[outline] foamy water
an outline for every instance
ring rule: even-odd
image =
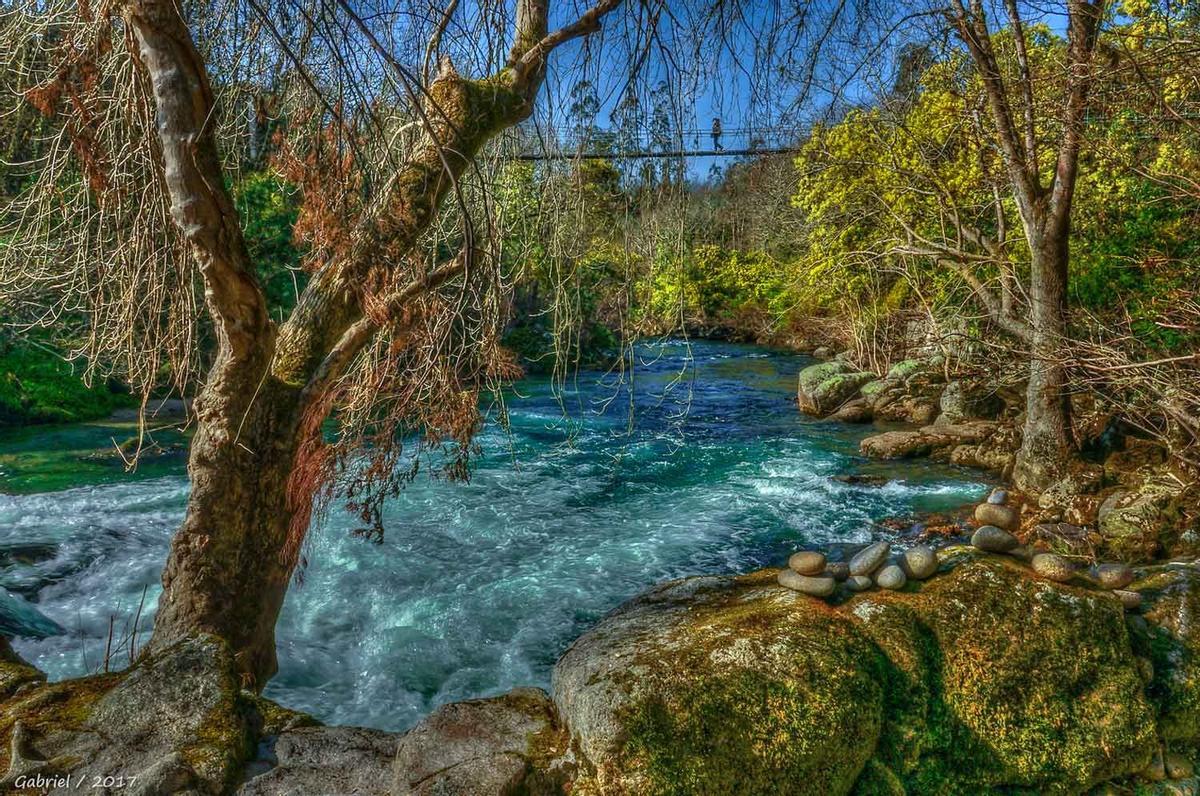
[[[511,430],[488,427],[480,438],[484,452],[468,485],[420,478],[385,509],[386,539],[378,545],[348,535],[353,519],[334,510],[326,526],[313,531],[308,568],[288,597],[278,629],[280,671],[266,693],[287,706],[311,712],[323,721],[402,730],[443,702],[498,693],[518,685],[547,685],[553,661],[573,639],[604,613],[660,580],[692,574],[742,571],[781,563],[797,546],[870,540],[882,532],[873,522],[891,516],[956,507],[980,496],[987,487],[976,474],[923,463],[891,465],[864,462],[855,453],[866,430],[806,419],[794,408],[794,376],[809,359],[741,346],[675,343],[637,369],[633,431],[627,429],[628,393],[582,375],[564,410],[546,382],[527,381],[509,402]],[[64,635],[17,641],[18,651],[55,678],[77,675],[102,666],[111,618],[119,639],[141,606],[143,637],[152,618],[169,537],[181,519],[188,488],[178,460],[144,477],[81,470],[79,487],[53,492],[0,496],[0,551],[42,545],[43,555],[0,556],[0,584],[65,629]],[[0,488],[17,483],[28,493],[39,467],[54,468],[60,486],[64,464],[40,460],[65,444],[48,431],[36,438],[0,439],[0,452],[18,450],[0,465]],[[896,478],[883,487],[848,485],[832,478],[846,472],[871,472]],[[113,430],[96,426],[94,446],[104,445]],[[595,409],[615,395],[605,413]]]

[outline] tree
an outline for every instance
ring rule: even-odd
[[[1004,0],[1017,68],[1015,76],[1004,74],[981,0],[952,0],[948,18],[978,71],[991,121],[989,137],[1000,153],[1028,248],[1030,261],[1028,341],[1031,349],[1025,423],[1013,478],[1020,487],[1040,492],[1062,476],[1072,448],[1067,391],[1068,380],[1063,348],[1067,338],[1067,287],[1072,204],[1079,172],[1089,94],[1097,78],[1095,56],[1108,0],[1067,0],[1066,52],[1062,68],[1063,91],[1057,112],[1058,128],[1051,140],[1052,168],[1048,179],[1044,177],[1038,126],[1037,86],[1029,57],[1029,38],[1016,0]],[[995,242],[981,241],[985,248]]]
[[[117,206],[104,146],[103,112],[78,112],[107,85],[98,64],[123,42],[119,26],[128,31],[137,73],[152,93],[153,126],[123,123],[122,134],[149,137],[151,184],[161,181],[177,233],[149,230],[149,236],[177,237],[197,265],[216,342],[215,354],[195,406],[196,428],[187,464],[192,486],[185,518],[172,543],[150,649],[160,649],[184,637],[210,633],[229,641],[247,687],[261,689],[275,671],[274,624],[297,562],[317,489],[332,462],[320,426],[336,407],[343,419],[355,417],[354,394],[341,377],[382,344],[374,373],[409,376],[399,364],[428,338],[434,323],[450,329],[461,320],[438,312],[442,287],[469,280],[476,244],[470,225],[464,226],[459,253],[430,262],[413,251],[437,222],[446,196],[461,193],[461,181],[482,146],[530,115],[552,50],[595,31],[621,0],[600,0],[575,20],[551,32],[546,0],[519,0],[507,59],[497,71],[482,77],[460,76],[447,56],[426,81],[416,81],[348,2],[339,2],[337,24],[379,55],[394,79],[413,91],[412,124],[394,128],[391,141],[416,126],[402,150],[383,151],[377,159],[386,168],[371,176],[355,170],[353,154],[372,144],[384,123],[374,109],[326,103],[314,117],[321,133],[290,152],[294,178],[301,181],[308,206],[297,225],[306,229],[311,277],[286,321],[273,323],[223,171],[213,81],[194,33],[173,0],[131,0],[104,8],[119,19],[94,20],[50,80],[27,94],[46,114],[66,117],[98,207]],[[473,378],[459,362],[442,365],[434,388],[424,383],[393,399],[392,415],[371,414],[380,441],[411,423],[454,438],[466,437],[475,424]],[[18,215],[10,255],[35,234],[38,216]],[[427,47],[435,55],[454,8],[453,3]],[[414,398],[416,390],[441,389],[442,402]],[[302,73],[311,86],[324,78],[311,71]],[[288,53],[288,43],[279,36],[271,47]],[[369,499],[361,498],[364,515],[371,515]],[[414,419],[413,403],[426,407]]]

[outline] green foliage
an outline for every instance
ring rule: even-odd
[[[15,342],[0,346],[0,426],[40,423],[78,422],[105,417],[119,406],[132,404],[132,399],[127,395],[115,393],[103,385],[87,386],[81,377],[79,367],[63,360],[55,351],[41,344],[30,342]]]
[[[269,172],[254,172],[244,176],[233,185],[233,193],[236,206],[241,217],[249,254],[255,266],[273,316],[279,319],[285,316],[295,305],[298,294],[304,287],[307,275],[300,268],[301,251],[294,245],[292,232],[298,216],[297,194],[295,189]]]

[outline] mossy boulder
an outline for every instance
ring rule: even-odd
[[[1167,564],[1140,570],[1138,580],[1128,588],[1142,595],[1142,614],[1146,623],[1135,622],[1132,635],[1135,650],[1152,663],[1152,679],[1146,690],[1159,713],[1160,731],[1165,741],[1200,745],[1200,573],[1194,565]]]
[[[1037,581],[1013,562],[966,552],[950,572],[902,591],[869,593],[835,606],[774,586],[774,570],[736,578],[694,578],[662,586],[617,610],[574,644],[554,668],[554,697],[582,766],[577,793],[900,794],[1003,792],[1079,793],[1098,783],[1144,769],[1155,748],[1155,711],[1144,693],[1120,605],[1110,594]]]
[[[855,372],[847,363],[835,360],[811,366],[801,371],[798,378],[798,399],[801,410],[808,414],[820,417],[825,416],[856,396],[863,385],[874,380],[876,375],[868,372]]]
[[[1136,489],[1115,491],[1098,508],[1098,521],[1104,553],[1110,557],[1129,562],[1151,561],[1165,546],[1170,546],[1178,535],[1185,489],[1177,479],[1164,475],[1148,477]]]
[[[146,792],[214,794],[230,792],[251,749],[246,704],[241,697],[238,676],[228,646],[213,637],[191,638],[142,659],[125,672],[26,687],[0,705],[0,732],[7,782],[22,774],[70,774],[72,779],[114,776],[135,777]]]
[[[891,366],[886,375],[887,379],[900,380],[906,380],[925,369],[926,363],[918,359],[907,359],[896,363]]]

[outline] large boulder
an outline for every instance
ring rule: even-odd
[[[19,777],[69,775],[73,782],[113,777],[125,782],[129,792],[147,794],[170,793],[220,794],[230,792],[250,751],[251,737],[232,654],[224,643],[212,637],[193,637],[143,658],[126,672],[22,688],[0,708],[0,733],[7,741],[0,752],[6,769],[3,784],[13,786]]]
[[[876,378],[872,373],[854,371],[846,362],[835,360],[811,366],[801,371],[798,378],[798,399],[801,410],[810,415],[822,417],[837,409],[858,394],[860,387]]]
[[[558,727],[552,702],[543,690],[532,688],[519,688],[495,698],[470,700],[442,705],[400,739],[394,762],[392,796],[504,796],[517,793],[533,796],[559,794],[572,769],[559,759],[566,751],[566,736]]]
[[[1105,593],[1037,581],[1018,565],[965,552],[952,572],[917,585],[918,590],[856,595],[839,607],[777,587],[774,570],[741,577],[703,577],[669,583],[623,606],[578,640],[563,656],[554,670],[554,697],[580,761],[581,773],[573,792],[616,794],[716,793],[773,794],[1050,792],[1079,793],[1095,784],[1144,769],[1155,748],[1155,714],[1142,689],[1119,601]]]

